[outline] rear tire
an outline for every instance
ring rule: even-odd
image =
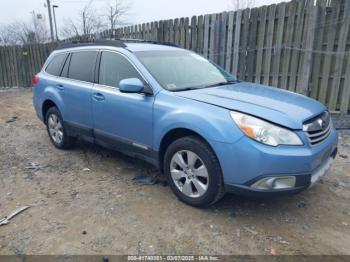
[[[56,148],[62,149],[66,149],[70,148],[74,144],[75,138],[68,136],[67,130],[64,124],[61,114],[57,108],[56,107],[52,107],[50,108],[49,108],[46,114],[45,121],[47,127],[47,131],[51,141]]]
[[[192,206],[201,207],[210,206],[222,198],[224,194],[224,187],[221,169],[219,162],[215,154],[208,144],[194,136],[188,136],[177,140],[170,144],[166,151],[164,161],[164,171],[170,186],[175,195],[182,201]]]

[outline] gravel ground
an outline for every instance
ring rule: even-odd
[[[178,201],[169,188],[161,183],[155,185],[141,186],[133,184],[133,178],[138,175],[157,175],[157,170],[147,164],[87,143],[79,142],[72,150],[62,151],[55,149],[50,142],[44,125],[37,119],[32,106],[30,90],[17,89],[0,91],[0,217],[4,216],[20,206],[30,205],[30,208],[17,216],[8,224],[0,227],[0,254],[183,254],[350,254],[350,131],[340,130],[339,154],[329,174],[313,188],[300,194],[261,202],[228,195],[213,207],[206,209],[193,208]]]

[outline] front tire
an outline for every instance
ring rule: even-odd
[[[189,136],[174,141],[168,148],[165,155],[164,170],[170,186],[172,190],[179,199],[187,204],[198,207],[203,207],[211,205],[221,199],[224,194],[224,187],[220,164],[215,154],[207,143],[198,138],[193,136]]]
[[[51,141],[56,148],[62,149],[66,149],[71,148],[74,142],[74,138],[69,136],[66,129],[61,115],[59,111],[56,107],[53,107],[49,108],[46,114],[45,122],[47,127],[47,131]]]

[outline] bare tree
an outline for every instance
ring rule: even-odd
[[[114,2],[110,2],[108,5],[108,9],[107,7],[108,13],[104,16],[106,16],[109,26],[109,28],[113,30],[119,26],[127,24],[126,23],[126,18],[131,8],[131,3],[126,0],[114,0]]]
[[[46,17],[41,14],[36,14],[33,10],[32,13],[32,21],[33,22],[29,23],[29,26],[34,33],[34,41],[37,43],[43,43],[48,41],[49,37],[49,31],[47,26],[47,22],[45,18]]]
[[[75,20],[69,19],[65,20],[63,28],[61,30],[61,34],[65,37],[69,37],[86,35],[93,34],[105,28],[105,25],[101,17],[96,11],[92,4],[92,0],[79,12],[78,18]]]
[[[2,25],[0,28],[0,45],[7,45],[16,44],[15,40],[14,42],[13,40],[12,42],[13,36],[9,34],[8,25]]]
[[[234,11],[243,9],[250,8],[253,6],[255,1],[253,0],[230,0],[229,4],[228,5],[228,10]]]
[[[74,23],[72,19],[64,19],[63,26],[60,31],[60,34],[64,37],[70,37],[77,36],[81,35],[81,33],[79,29],[78,30],[78,25],[75,23]]]
[[[40,16],[40,20],[36,15],[33,11],[33,18],[26,22],[24,21],[16,21],[9,24],[5,25],[0,28],[0,45],[9,45],[37,43],[43,43],[48,41],[49,37],[48,30],[46,26],[46,22],[44,17]]]

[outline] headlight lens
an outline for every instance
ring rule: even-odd
[[[233,111],[230,112],[230,113],[233,120],[243,132],[246,135],[251,138],[264,144],[273,146],[282,145],[303,145],[303,143],[296,133],[285,128],[283,128],[260,119],[249,115]]]

